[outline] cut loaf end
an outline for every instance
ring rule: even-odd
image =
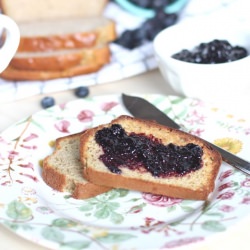
[[[86,179],[95,184],[117,188],[123,188],[164,195],[177,198],[199,200],[206,200],[208,196],[214,189],[216,176],[217,176],[222,159],[219,153],[201,139],[181,131],[166,127],[153,122],[138,119],[127,116],[121,116],[107,124],[91,129],[81,136],[80,149],[80,156],[83,167],[83,175]],[[202,166],[199,170],[192,171],[182,176],[157,177],[152,175],[150,172],[130,168],[126,166],[121,167],[121,173],[119,174],[111,172],[100,159],[100,157],[103,153],[103,149],[96,142],[95,138],[96,132],[105,127],[108,128],[113,124],[120,124],[127,134],[135,133],[136,134],[142,134],[149,137],[153,136],[161,141],[162,144],[166,145],[172,143],[179,146],[183,146],[189,143],[193,143],[200,146],[203,150],[202,161]]]
[[[43,166],[42,176],[45,183],[54,189],[61,192],[67,192],[71,193],[73,198],[78,199],[84,199],[92,197],[108,191],[112,188],[96,185],[88,182],[82,175],[82,165],[80,161],[80,155],[79,150],[81,133],[77,133],[79,134],[75,134],[59,138],[56,140],[55,151],[44,159]]]

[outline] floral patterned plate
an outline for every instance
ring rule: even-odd
[[[207,201],[197,201],[176,199],[147,193],[117,189],[87,200],[75,200],[67,193],[61,193],[53,190],[44,183],[41,177],[41,166],[43,158],[53,151],[53,143],[56,138],[78,132],[99,124],[105,123],[122,114],[128,114],[121,102],[120,95],[110,95],[80,99],[39,112],[15,124],[4,131],[0,136],[0,222],[15,233],[27,239],[51,249],[166,249],[193,243],[203,241],[218,232],[226,231],[249,214],[250,202],[250,178],[227,164],[223,163],[217,178],[215,190]],[[243,157],[248,158],[247,151],[250,147],[250,123],[245,119],[238,117],[198,100],[173,96],[153,95],[141,95],[183,125],[192,133],[200,136]]]

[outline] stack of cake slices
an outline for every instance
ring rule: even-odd
[[[107,2],[106,0],[89,1],[85,0],[75,0],[71,1],[61,0],[56,1],[46,0],[42,1],[42,6],[39,4],[34,5],[34,1],[30,0],[23,0],[22,3],[25,7],[18,11],[16,5],[21,1],[13,0],[2,0],[1,5],[3,13],[8,15],[16,21],[19,27],[21,36],[18,50],[8,67],[0,76],[5,79],[12,80],[46,80],[64,77],[69,77],[96,72],[106,64],[110,62],[111,55],[109,43],[116,39],[116,27],[114,21],[107,18],[102,15],[105,6]]]

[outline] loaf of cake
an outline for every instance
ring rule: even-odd
[[[107,18],[101,15],[80,16],[76,16],[54,19],[39,19],[31,21],[18,22],[20,33],[20,41],[17,52],[6,69],[0,75],[0,77],[9,80],[25,81],[48,80],[58,78],[73,77],[79,75],[92,73],[97,71],[110,62],[111,58],[109,43],[115,40],[117,36],[116,31],[116,27],[114,21]],[[41,8],[41,13],[45,10]]]
[[[158,124],[155,122],[138,119],[127,116],[121,116],[107,124],[90,129],[80,137],[80,157],[83,167],[83,176],[89,181],[98,185],[106,186],[116,188],[122,188],[146,192],[178,198],[197,200],[206,200],[211,192],[214,190],[215,182],[221,163],[222,159],[219,153],[201,139],[190,134]]]
[[[108,1],[106,0],[45,0],[2,0],[0,1],[2,12],[9,16],[17,22],[31,22],[39,20],[44,20],[64,18],[81,17],[100,16]]]
[[[106,187],[93,184],[84,179],[82,175],[82,165],[80,161],[80,156],[79,149],[81,132],[67,136],[58,138],[56,141],[55,148],[54,152],[46,157],[43,162],[42,176],[45,183],[54,189],[61,192],[69,192],[73,198],[78,199],[84,199],[89,198],[108,191],[112,188]]]

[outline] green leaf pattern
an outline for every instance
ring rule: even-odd
[[[83,212],[85,212],[85,216],[93,216],[97,218],[98,219],[110,219],[112,223],[117,224],[123,223],[124,217],[125,216],[115,211],[121,207],[121,203],[112,201],[118,198],[122,198],[126,196],[128,194],[128,190],[120,189],[114,189],[110,191],[106,193],[90,199],[86,200],[84,205],[80,206],[79,210]]]
[[[215,220],[211,221],[207,220],[209,221],[204,221],[206,222],[202,223],[202,228],[208,231],[217,232],[221,232],[226,230],[225,226],[219,221],[216,220],[215,222]]]
[[[62,243],[64,239],[64,235],[60,230],[59,228],[51,227],[46,227],[44,228],[43,228],[42,232],[42,236],[46,239],[54,242],[61,243]]]
[[[22,202],[16,201],[14,201],[10,203],[9,202],[6,214],[11,218],[15,220],[16,221],[26,221],[32,218],[32,210],[24,204]]]

